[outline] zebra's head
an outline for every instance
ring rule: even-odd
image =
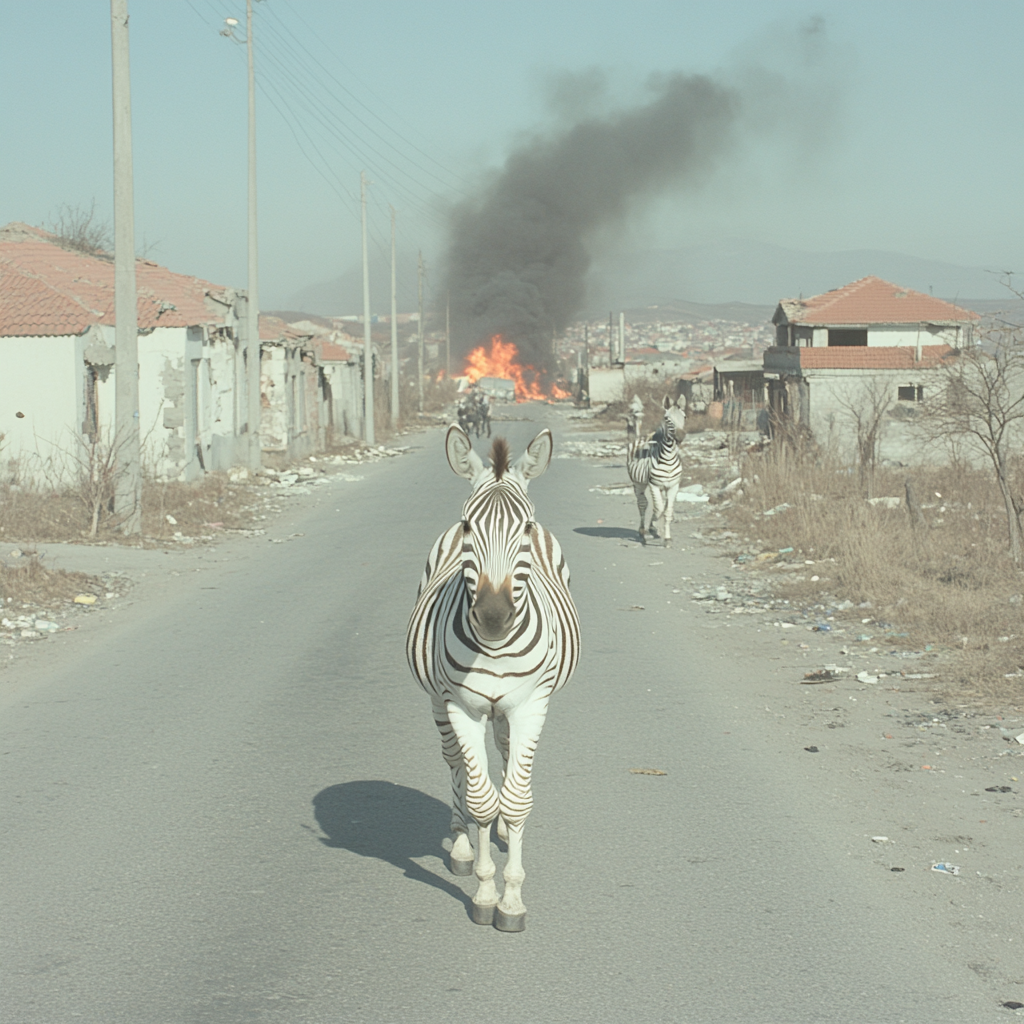
[[[525,604],[526,586],[531,570],[531,547],[534,525],[534,507],[527,494],[528,482],[547,470],[554,445],[550,431],[545,429],[532,441],[519,459],[510,466],[508,445],[504,438],[495,438],[490,455],[491,466],[486,466],[473,450],[469,437],[457,424],[449,426],[446,441],[446,454],[454,472],[470,481],[472,492],[463,509],[462,571],[470,601],[469,623],[478,638],[487,642],[500,642],[508,636]]]
[[[685,409],[680,407],[678,398],[674,401],[666,395],[663,400],[664,417],[662,426],[670,436],[683,436],[685,425]]]

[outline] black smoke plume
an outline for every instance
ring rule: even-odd
[[[501,171],[475,197],[453,210],[446,282],[451,306],[453,351],[461,356],[496,333],[515,343],[525,361],[544,370],[551,368],[553,334],[564,329],[581,307],[585,296],[585,278],[590,262],[586,244],[596,231],[622,217],[633,203],[679,185],[699,184],[733,143],[740,104],[737,91],[701,76],[673,75],[655,84],[653,100],[638,108],[579,121],[556,136],[535,138],[510,155]]]

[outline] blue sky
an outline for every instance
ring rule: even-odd
[[[649,76],[683,71],[748,84],[754,65],[786,80],[785,113],[762,119],[755,86],[745,140],[702,186],[668,194],[634,211],[628,222],[594,246],[683,247],[727,236],[811,250],[884,249],[957,264],[1024,271],[1024,4],[1017,0],[810,3],[804,2],[461,2],[346,4],[313,0],[264,0],[256,5],[261,291],[264,308],[280,306],[304,286],[345,273],[359,261],[358,176],[364,168],[373,181],[371,211],[375,249],[388,248],[388,204],[398,208],[400,246],[436,262],[444,246],[446,205],[465,196],[518,145],[536,133],[557,132],[560,122],[548,103],[551,80],[600,68],[606,87],[593,108],[598,114],[644,102]],[[160,263],[222,283],[245,286],[246,90],[244,49],[217,34],[225,16],[244,17],[244,0],[129,0],[133,96],[136,232]],[[0,0],[0,220],[47,224],[62,202],[111,212],[110,7],[101,0]],[[814,17],[824,25],[823,47],[812,62],[799,50],[800,28]],[[403,306],[410,308],[416,282],[402,281]]]

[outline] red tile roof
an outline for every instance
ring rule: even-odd
[[[952,324],[980,319],[978,314],[932,296],[901,287],[870,275],[836,290],[806,299],[783,299],[773,319],[775,323],[795,323],[821,325],[888,324]]]
[[[772,351],[798,352],[800,367],[807,369],[909,369],[934,367],[955,350],[948,345],[930,345],[921,347],[922,357],[920,362],[915,361],[916,350],[914,346],[856,346],[804,347]]]
[[[352,355],[345,347],[333,341],[320,338],[316,338],[313,343],[317,354],[318,362],[348,362],[352,360]]]
[[[261,341],[300,341],[314,337],[310,332],[298,329],[287,323],[279,317],[263,314],[259,315],[259,332]]]
[[[0,336],[21,336],[81,334],[92,324],[114,325],[114,263],[108,255],[91,255],[63,248],[48,233],[26,225],[12,224],[0,230]],[[136,259],[138,328],[177,327],[224,323],[223,312],[207,296],[228,302],[227,289],[195,277],[177,274],[150,261]]]

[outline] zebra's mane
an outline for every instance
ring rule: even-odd
[[[494,439],[489,456],[496,480],[500,481],[507,470],[509,466],[509,448],[508,443],[505,438],[498,437]]]

